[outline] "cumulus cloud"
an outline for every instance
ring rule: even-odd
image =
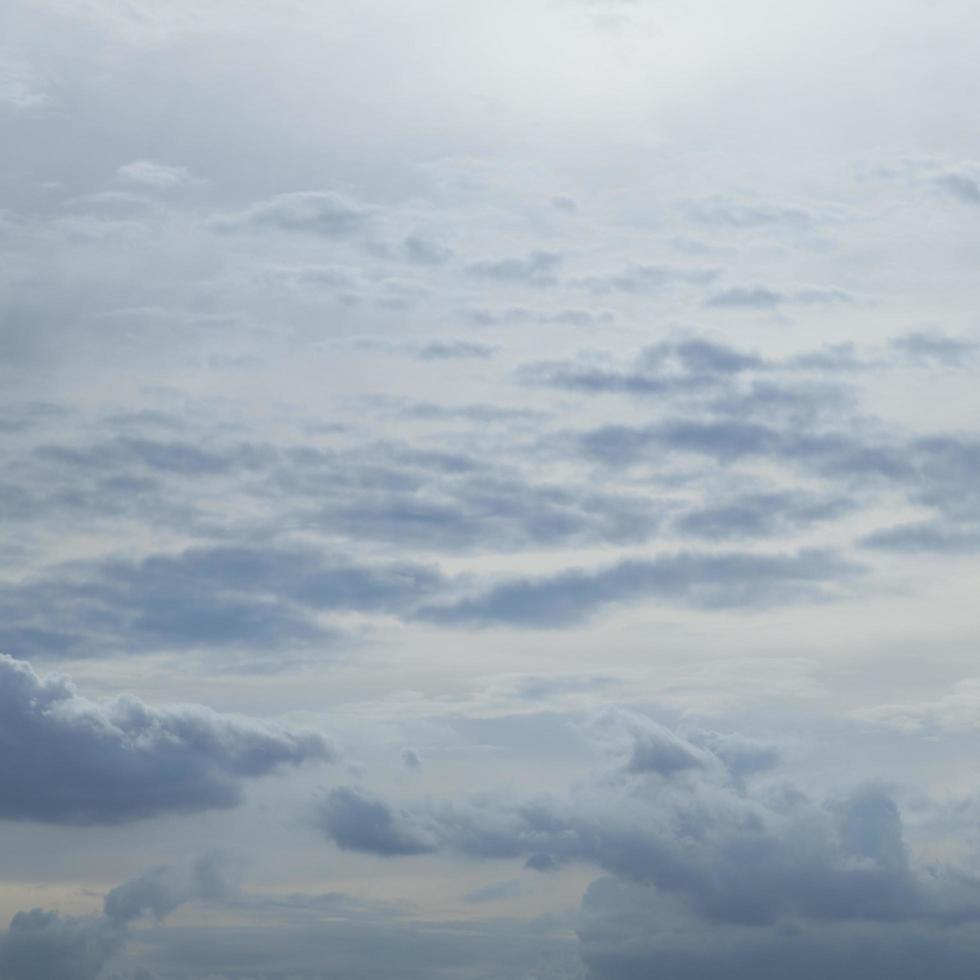
[[[62,824],[118,824],[168,813],[189,813],[236,806],[241,800],[244,782],[270,773],[283,766],[334,759],[334,751],[319,734],[222,715],[198,705],[156,709],[131,696],[98,703],[81,697],[69,681],[57,675],[38,677],[28,664],[3,655],[0,659],[0,738],[5,748],[0,759],[0,818]]]
[[[630,895],[634,911],[616,932],[627,949],[650,948],[639,960],[651,968],[661,950],[670,962],[671,944],[689,933],[694,958],[715,949],[713,939],[696,949],[694,936],[740,937],[758,951],[772,954],[801,935],[833,946],[845,937],[860,938],[867,955],[874,946],[886,948],[911,932],[936,941],[948,931],[980,924],[980,893],[968,869],[919,858],[906,842],[902,813],[891,790],[870,782],[817,799],[779,776],[780,754],[774,746],[735,733],[670,729],[642,714],[607,710],[593,725],[594,736],[610,751],[612,763],[564,795],[539,795],[523,799],[487,794],[460,801],[425,800],[396,807],[362,790],[355,791],[370,830],[354,829],[356,821],[332,819],[338,805],[329,799],[323,803],[318,826],[337,845],[391,858],[445,851],[474,860],[523,860],[530,870],[548,871],[573,861],[596,867],[613,877],[594,885],[585,898],[582,943],[586,961],[599,970],[600,951],[616,963],[616,950],[603,942],[598,917],[620,913],[614,896]],[[639,923],[665,915],[664,925],[651,931]],[[680,976],[697,976],[696,969],[679,960]],[[351,800],[351,790],[334,790],[336,800]],[[618,976],[608,964],[597,976]],[[721,954],[727,943],[721,942],[708,958]],[[709,975],[725,976],[718,964]],[[672,923],[687,923],[678,933]]]
[[[161,919],[189,900],[223,898],[231,888],[224,874],[221,855],[210,852],[192,863],[154,868],[116,887],[106,895],[102,916],[75,917],[38,909],[16,913],[5,933],[0,934],[0,979],[5,980],[95,980],[126,945],[130,937],[129,926],[146,912]]]

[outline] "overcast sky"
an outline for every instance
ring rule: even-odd
[[[357,0],[3,0],[0,28],[0,980],[857,980],[973,980],[980,955],[980,622],[980,311],[980,34],[974,0]]]

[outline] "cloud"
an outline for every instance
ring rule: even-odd
[[[761,310],[774,309],[783,304],[814,305],[822,305],[836,303],[850,303],[855,300],[847,291],[837,288],[806,288],[787,293],[759,286],[753,287],[734,287],[714,293],[705,301],[705,306],[712,308],[753,309]]]
[[[687,216],[697,223],[708,226],[741,230],[751,230],[781,226],[791,229],[807,229],[813,222],[813,216],[803,208],[758,203],[741,203],[716,198],[690,203],[686,208]]]
[[[19,113],[33,113],[51,106],[53,101],[51,95],[46,91],[38,74],[30,64],[21,59],[0,53],[0,107],[7,107]]]
[[[224,715],[196,705],[157,709],[131,696],[97,703],[79,696],[70,682],[56,675],[41,678],[25,663],[2,655],[0,664],[0,740],[6,748],[0,757],[0,818],[72,825],[118,824],[168,813],[190,813],[236,806],[241,801],[243,782],[304,761],[331,761],[335,754],[321,735]]]
[[[949,196],[963,203],[974,206],[980,206],[980,183],[970,175],[962,173],[950,172],[934,178],[935,186]]]
[[[980,920],[980,892],[966,869],[918,860],[906,842],[901,811],[890,790],[868,782],[817,801],[790,783],[772,778],[781,758],[774,747],[730,733],[671,730],[644,715],[613,709],[596,719],[596,737],[613,748],[613,763],[563,795],[540,795],[518,800],[485,794],[454,802],[427,800],[395,808],[360,789],[355,794],[374,815],[366,822],[379,832],[352,832],[348,821],[335,826],[321,816],[319,828],[340,846],[392,858],[443,851],[478,860],[523,859],[531,870],[547,870],[575,861],[599,867],[632,893],[641,908],[677,908],[700,923],[701,930],[748,930],[773,942],[785,929],[826,930],[831,937],[847,925],[857,929],[941,929]]]
[[[861,566],[824,551],[802,551],[795,554],[775,555],[741,553],[713,554],[682,553],[644,560],[626,560],[594,570],[573,569],[548,576],[505,580],[487,590],[449,604],[423,606],[420,616],[442,625],[517,626],[528,628],[559,628],[581,623],[610,604],[651,599],[708,609],[755,608],[826,598],[861,572]]]
[[[73,917],[39,909],[16,913],[7,931],[0,935],[0,979],[5,980],[97,980],[111,961],[120,954],[130,939],[129,926],[147,911],[160,919],[189,900],[222,898],[231,889],[225,878],[220,855],[210,852],[191,864],[156,867],[113,889],[105,898],[103,915],[96,917]]]
[[[915,361],[925,365],[938,364],[946,366],[961,366],[973,358],[980,347],[976,341],[950,337],[936,332],[916,331],[897,338],[891,343],[894,349]]]
[[[705,305],[709,307],[722,308],[773,309],[786,300],[785,294],[762,287],[733,287],[715,293],[708,298]]]
[[[127,940],[126,929],[105,918],[87,919],[61,916],[57,912],[35,909],[16,913],[7,931],[0,936],[0,976],[5,980],[95,980],[102,975],[103,968],[121,951]]]
[[[905,703],[888,703],[862,709],[856,712],[856,717],[863,721],[893,729],[907,734],[934,735],[945,733],[971,733],[980,729],[980,679],[968,678],[958,682],[950,693],[934,700]]]
[[[769,370],[769,365],[757,355],[700,338],[662,342],[643,349],[636,357],[631,368],[625,370],[571,361],[542,361],[526,364],[518,371],[518,377],[527,383],[593,394],[614,393],[633,395],[687,394],[701,396],[710,387],[726,386],[739,375],[750,372]]]
[[[881,529],[862,537],[859,542],[868,548],[903,553],[970,554],[980,550],[980,527],[944,523],[940,521],[926,522],[910,522]]]
[[[717,279],[720,274],[719,270],[710,268],[683,268],[667,266],[642,264],[634,264],[619,272],[586,277],[574,280],[573,285],[599,295],[614,293],[641,294],[660,290],[674,285],[693,284],[707,284]]]
[[[190,171],[185,167],[148,160],[137,160],[120,167],[117,172],[118,177],[125,181],[163,190],[184,186],[193,182],[194,178]]]
[[[540,287],[557,284],[557,273],[563,261],[563,256],[556,252],[538,250],[532,252],[525,258],[509,258],[477,261],[468,267],[470,274],[478,278],[501,282]]]
[[[270,228],[291,232],[304,232],[331,238],[348,238],[364,230],[374,209],[341,192],[328,190],[283,193],[265,201],[258,202],[238,215],[222,219],[216,224],[219,229],[228,230],[245,227]]]
[[[410,818],[364,790],[353,787],[340,787],[330,791],[317,807],[317,823],[323,833],[343,849],[389,856],[400,856],[427,853],[435,850],[435,842]]]
[[[227,856],[220,852],[211,851],[188,863],[154,867],[114,888],[104,898],[104,916],[116,924],[127,925],[149,912],[158,919],[163,919],[185,902],[195,899],[219,900],[237,894],[237,889],[230,876],[231,869]]]
[[[439,242],[417,235],[409,235],[402,240],[401,247],[402,256],[408,261],[425,266],[432,266],[443,265],[452,259],[454,253],[450,248]]]
[[[152,555],[139,561],[109,560],[70,563],[48,570],[43,576],[0,589],[0,608],[5,618],[0,630],[0,646],[16,654],[40,656],[70,652],[76,655],[113,655],[169,649],[279,651],[335,642],[341,634],[317,621],[318,614],[334,611],[404,612],[446,584],[434,569],[413,563],[366,564],[326,555],[311,547],[270,547],[196,547],[173,554]]]
[[[735,497],[727,501],[688,509],[672,522],[672,530],[679,535],[707,539],[723,540],[783,535],[840,517],[857,507],[857,502],[841,497],[816,497],[803,491],[749,493]]]
[[[684,980],[777,980],[801,973],[807,977],[858,976],[872,980],[916,980],[925,974],[944,980],[960,980],[969,976],[980,950],[974,923],[961,925],[906,922],[820,922],[788,916],[782,925],[708,922],[682,900],[633,883],[602,877],[590,886],[584,898],[578,928],[581,953],[589,980],[637,980],[658,975]]]
[[[487,885],[469,892],[463,897],[466,902],[472,904],[480,904],[488,902],[504,901],[510,899],[519,897],[526,893],[525,885],[520,880],[512,879]]]
[[[583,328],[592,328],[609,325],[614,321],[613,313],[604,310],[596,311],[579,308],[569,308],[554,310],[537,309],[518,306],[497,309],[473,308],[465,310],[463,315],[473,326],[486,327],[524,323],[532,323]]]
[[[434,341],[425,345],[418,350],[418,357],[423,360],[484,359],[491,358],[497,349],[486,345],[463,341]]]

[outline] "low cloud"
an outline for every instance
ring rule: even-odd
[[[226,878],[220,855],[210,853],[189,864],[154,868],[115,888],[105,897],[103,915],[90,917],[64,916],[56,912],[37,909],[19,912],[14,916],[7,931],[0,935],[0,979],[5,980],[95,980],[103,975],[103,971],[122,951],[130,939],[129,926],[147,912],[161,919],[189,900],[223,898],[232,888]]]
[[[97,703],[81,697],[69,681],[57,675],[38,677],[26,663],[0,655],[0,741],[5,747],[0,757],[0,819],[79,825],[120,824],[168,813],[189,813],[234,807],[242,800],[244,782],[269,774],[283,766],[334,760],[334,751],[320,734],[223,715],[198,705],[156,709],[131,696]]]

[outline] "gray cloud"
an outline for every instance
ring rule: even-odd
[[[980,206],[980,183],[972,177],[966,174],[953,172],[941,175],[934,179],[935,186],[951,197],[965,204],[976,206]]]
[[[190,864],[156,867],[111,890],[105,898],[103,916],[73,917],[39,909],[16,913],[5,933],[0,934],[0,979],[5,980],[96,980],[104,975],[103,971],[123,950],[130,938],[129,926],[147,911],[160,919],[190,900],[220,898],[228,894],[231,887],[225,877],[220,855],[210,852]],[[148,973],[140,970],[139,977],[150,977]]]
[[[916,331],[894,339],[892,347],[914,360],[924,364],[938,364],[950,366],[961,366],[975,356],[980,345],[975,341],[947,336],[937,332]]]
[[[741,230],[751,230],[776,226],[781,226],[791,229],[807,229],[813,222],[813,216],[803,208],[761,203],[742,203],[718,198],[709,200],[693,202],[686,207],[687,217],[702,225]]]
[[[784,302],[786,298],[784,294],[764,287],[733,287],[712,294],[705,302],[707,307],[725,308],[772,309]]]
[[[340,787],[330,791],[319,805],[317,821],[321,831],[343,849],[392,856],[428,853],[436,849],[436,842],[409,817],[391,808],[388,804],[365,791],[354,787]]]
[[[125,929],[113,921],[103,918],[87,919],[61,916],[57,912],[34,909],[15,914],[7,931],[0,936],[0,976],[5,980],[98,980],[104,968],[124,947],[127,937]]]
[[[485,359],[491,357],[497,348],[465,341],[433,341],[419,349],[418,356],[424,360],[471,359]]]
[[[905,841],[902,816],[890,792],[870,783],[822,801],[814,800],[795,787],[764,777],[780,760],[772,747],[723,733],[670,731],[645,716],[619,711],[599,718],[598,736],[613,747],[616,765],[594,775],[589,785],[577,787],[565,797],[543,796],[523,801],[483,796],[459,802],[425,801],[396,809],[359,789],[355,798],[371,812],[370,832],[352,831],[351,821],[331,822],[332,804],[324,804],[319,826],[338,845],[390,857],[439,851],[454,852],[473,859],[526,859],[528,866],[538,871],[573,861],[596,865],[622,882],[642,885],[643,906],[676,903],[706,927],[764,929],[771,940],[784,923],[836,930],[846,922],[861,928],[911,923],[932,929],[980,920],[980,894],[973,879],[956,868],[916,862]]]
[[[330,611],[403,612],[445,584],[440,574],[429,567],[410,563],[366,564],[328,556],[308,547],[198,547],[172,555],[154,555],[135,562],[116,560],[71,563],[47,571],[44,576],[0,589],[0,607],[6,620],[0,630],[0,645],[21,656],[41,656],[69,652],[79,655],[132,653],[164,649],[237,649],[267,651],[330,644],[339,634],[317,622],[317,614]]]
[[[408,261],[422,265],[431,266],[446,264],[453,256],[453,250],[439,242],[417,235],[409,235],[401,242],[401,252]]]
[[[916,980],[924,974],[944,980],[966,980],[980,949],[974,924],[961,925],[905,922],[815,922],[790,916],[781,925],[707,922],[681,900],[632,883],[603,877],[592,884],[584,897],[578,932],[588,980],[637,980],[659,974],[680,980],[777,980],[791,974],[811,977],[858,976],[872,980]]]
[[[613,314],[608,311],[596,311],[579,308],[569,308],[554,310],[546,310],[517,306],[497,309],[469,309],[463,312],[465,317],[472,325],[481,327],[525,323],[530,323],[588,328],[610,325],[614,320]]]
[[[469,273],[477,278],[537,287],[550,286],[557,283],[557,273],[563,261],[563,256],[556,252],[538,250],[531,253],[525,258],[509,258],[477,261],[469,266]]]
[[[255,204],[238,215],[220,220],[216,226],[223,230],[248,227],[304,232],[333,238],[345,238],[363,231],[374,209],[341,192],[330,190],[285,193]]]
[[[186,167],[147,160],[137,160],[120,167],[117,172],[118,177],[125,181],[147,186],[156,189],[166,190],[186,185],[194,180],[193,176]]]
[[[243,783],[288,765],[333,759],[333,751],[320,735],[222,715],[197,705],[156,709],[131,696],[100,703],[81,698],[69,682],[59,676],[38,677],[27,664],[4,656],[0,658],[0,739],[6,748],[0,760],[0,818],[64,824],[117,824],[167,813],[188,813],[235,806],[241,801]]]
[[[712,268],[688,268],[643,264],[635,264],[619,272],[613,272],[576,279],[572,284],[598,295],[614,293],[641,294],[660,290],[673,285],[705,285],[718,278],[720,271]]]
[[[721,540],[782,535],[842,516],[857,507],[856,501],[841,497],[815,497],[804,492],[774,492],[770,493],[748,493],[723,502],[690,509],[680,515],[671,525],[675,533],[696,538]]]
[[[855,579],[862,567],[827,552],[803,551],[792,555],[683,553],[645,560],[626,560],[594,571],[572,570],[534,579],[508,579],[486,591],[450,604],[423,606],[420,616],[445,625],[504,625],[537,628],[565,627],[582,622],[610,604],[647,599],[685,604],[704,609],[756,608],[830,597],[842,583]]]

